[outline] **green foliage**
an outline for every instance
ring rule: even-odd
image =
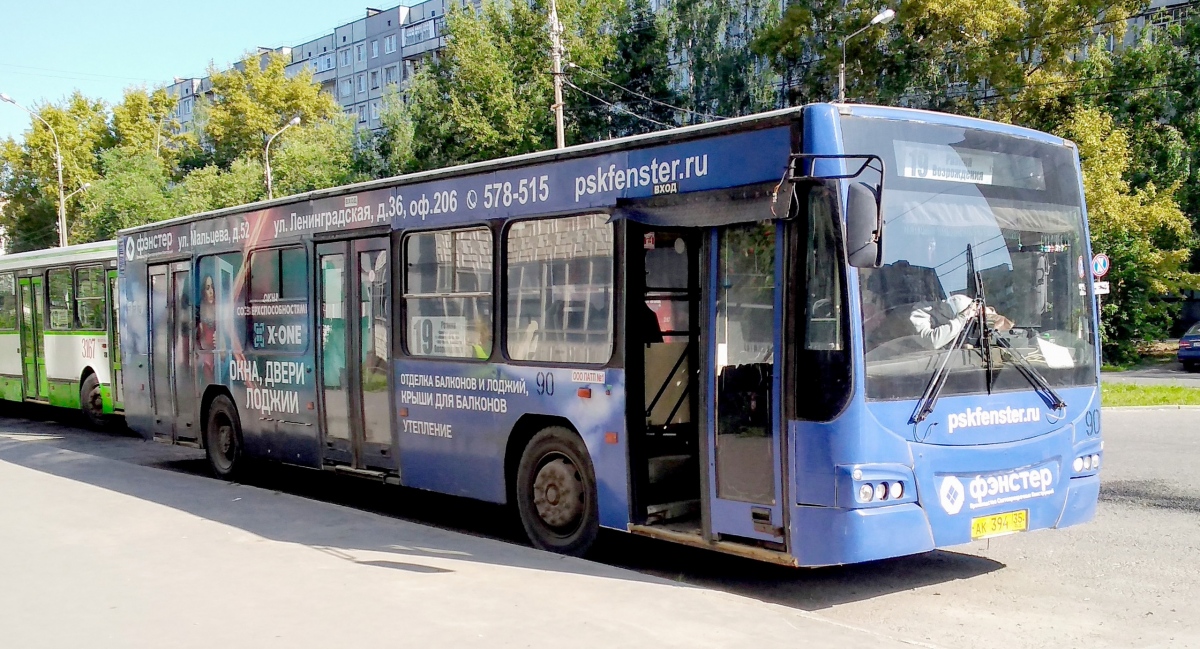
[[[1125,177],[1130,165],[1130,146],[1128,133],[1114,125],[1112,117],[1097,109],[1081,108],[1075,111],[1061,130],[1062,135],[1077,142],[1083,167],[1085,192],[1093,251],[1107,253],[1113,262],[1109,277],[1112,292],[1103,303],[1101,321],[1105,356],[1111,362],[1125,362],[1137,353],[1137,342],[1165,337],[1172,315],[1169,305],[1155,298],[1174,292],[1196,279],[1184,271],[1193,241],[1190,224],[1173,199],[1177,185],[1159,189],[1149,182],[1139,189],[1132,189]]]
[[[353,118],[344,115],[331,120],[308,126],[300,126],[289,130],[272,145],[271,161],[274,195],[279,197],[366,180],[356,173],[354,167],[356,140]]]
[[[252,156],[261,159],[267,138],[281,128],[293,117],[299,116],[304,124],[328,119],[340,114],[340,109],[333,97],[324,93],[312,82],[312,72],[307,67],[290,79],[285,73],[287,62],[284,56],[272,53],[263,58],[256,54],[249,55],[236,67],[224,72],[209,70],[215,99],[204,105],[201,112],[205,141],[211,149],[213,161],[225,168],[240,157]]]
[[[266,197],[263,165],[259,161],[243,158],[234,161],[227,170],[211,165],[191,172],[179,183],[173,187],[171,193],[176,213],[181,215],[199,213],[254,202]]]
[[[1200,405],[1200,389],[1181,386],[1102,383],[1102,402],[1105,407],[1182,405]]]
[[[671,48],[682,56],[677,80],[687,107],[698,112],[728,117],[753,113],[775,106],[776,100],[771,78],[767,74],[767,62],[760,52],[750,46],[761,27],[777,20],[779,3],[772,0],[677,0],[669,5],[669,27]],[[697,121],[693,116],[684,121]]]
[[[166,165],[153,151],[122,147],[108,150],[101,156],[103,177],[94,183],[83,199],[84,207],[83,216],[76,225],[71,237],[72,241],[95,241],[115,238],[118,230],[172,217],[174,213],[167,191],[169,176]]]

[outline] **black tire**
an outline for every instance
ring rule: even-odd
[[[1187,361],[1183,363],[1183,369],[1188,372],[1197,372],[1200,367],[1198,367],[1197,363],[1193,361]]]
[[[544,550],[574,556],[583,556],[598,536],[599,523],[595,474],[587,449],[578,435],[563,427],[551,427],[538,432],[525,447],[517,470],[515,490],[517,510],[526,534],[534,546]]]
[[[245,470],[246,460],[244,456],[240,420],[236,406],[227,395],[218,395],[210,405],[204,430],[206,455],[211,469],[215,476],[227,480],[232,480],[240,476]]]
[[[103,411],[103,400],[99,381],[94,373],[85,377],[80,386],[81,411],[86,425],[95,430],[100,430],[105,427],[106,421]]]

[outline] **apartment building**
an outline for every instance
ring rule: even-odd
[[[330,33],[319,38],[290,47],[257,48],[262,65],[272,53],[283,54],[290,62],[285,70],[290,77],[307,68],[312,71],[314,81],[336,98],[344,111],[353,116],[359,128],[377,129],[381,127],[380,114],[384,94],[391,88],[403,92],[416,71],[435,57],[445,45],[444,29],[446,12],[452,4],[479,6],[479,0],[428,0],[411,6],[398,6],[383,10],[368,8],[364,17],[337,27]],[[175,116],[182,129],[193,128],[197,101],[212,94],[211,81],[205,78],[177,78],[165,89],[179,100]]]

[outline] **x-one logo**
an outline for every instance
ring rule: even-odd
[[[956,515],[961,509],[964,503],[966,494],[965,489],[961,481],[956,476],[947,476],[943,480],[939,489],[939,500],[944,510],[950,515]]]
[[[125,246],[125,256],[126,260],[132,260],[135,255],[135,246],[134,241],[132,237],[127,238]]]

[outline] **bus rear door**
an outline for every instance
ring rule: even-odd
[[[190,261],[148,266],[150,301],[149,315],[152,401],[154,414],[154,433],[156,437],[168,438],[174,441],[196,441],[200,428],[195,425],[196,400],[194,371],[191,356],[193,315],[190,280]]]
[[[360,470],[394,472],[397,468],[391,432],[389,374],[391,316],[389,254],[389,240],[385,237],[317,244],[318,274],[318,360],[324,463]]]
[[[44,298],[42,291],[43,281],[40,276],[19,279],[22,317],[21,326],[21,334],[23,354],[24,380],[24,397],[30,399],[45,400],[49,398],[49,388],[45,373],[43,325]]]

